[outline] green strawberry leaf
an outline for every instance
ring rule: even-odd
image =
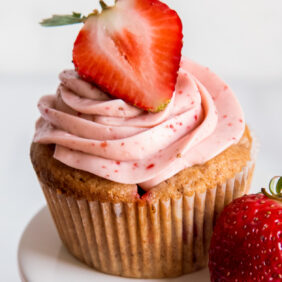
[[[47,27],[56,26],[71,25],[69,24],[83,23],[86,19],[87,17],[84,16],[79,13],[74,12],[70,15],[54,15],[50,18],[46,19],[43,19],[40,23],[41,25]]]
[[[269,189],[270,193],[267,192],[265,188],[262,188],[262,193],[269,198],[272,199],[282,202],[282,177],[278,176],[276,176],[272,178],[269,184]],[[275,183],[275,181],[276,182],[276,186]],[[277,180],[277,183],[276,181]]]
[[[278,195],[282,196],[281,193],[282,195],[282,177],[280,177],[276,185],[276,191]]]

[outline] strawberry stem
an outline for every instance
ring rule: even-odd
[[[270,193],[265,190],[267,189],[263,188],[261,190],[263,194],[269,198],[282,202],[282,177],[278,176],[276,176],[272,178],[269,184],[269,189]],[[277,183],[276,181],[277,179]],[[276,182],[276,186],[275,184]]]
[[[99,3],[102,9],[103,10],[107,10],[105,9],[111,8],[102,0],[100,0]]]

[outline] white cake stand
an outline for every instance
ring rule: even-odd
[[[62,244],[58,236],[50,214],[46,206],[44,207],[33,217],[23,233],[18,248],[18,261],[19,271],[22,281],[27,282],[65,282],[94,282],[117,282],[132,281],[145,282],[156,281],[165,282],[169,281],[174,282],[209,282],[209,277],[208,270],[206,269],[187,275],[178,278],[162,279],[139,279],[125,278],[103,274],[92,269],[81,263],[69,254]]]

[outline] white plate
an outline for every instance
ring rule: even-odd
[[[61,282],[65,281],[70,282],[97,282],[101,281],[106,282],[136,281],[141,282],[159,281],[164,282],[168,281],[179,282],[209,282],[209,277],[208,270],[206,269],[187,275],[178,278],[168,279],[139,279],[125,278],[103,274],[92,269],[81,263],[70,255],[62,244],[59,238],[48,209],[44,207],[35,215],[26,228],[20,240],[18,251],[18,260],[19,270],[22,281],[37,282]]]

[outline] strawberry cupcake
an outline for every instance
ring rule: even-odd
[[[182,25],[177,13],[158,0],[118,0],[112,8],[101,1],[102,12],[94,11],[86,17],[77,13],[67,16],[55,16],[42,22],[46,26],[59,25],[83,22],[83,26],[74,44],[73,55],[74,70],[65,70],[59,75],[60,83],[56,94],[42,97],[38,104],[41,116],[36,125],[36,130],[31,149],[31,159],[61,239],[70,253],[93,268],[106,273],[128,277],[149,278],[172,277],[195,271],[207,265],[208,249],[215,220],[226,204],[248,192],[254,167],[254,145],[241,108],[231,89],[209,69],[181,56],[182,42]]]

